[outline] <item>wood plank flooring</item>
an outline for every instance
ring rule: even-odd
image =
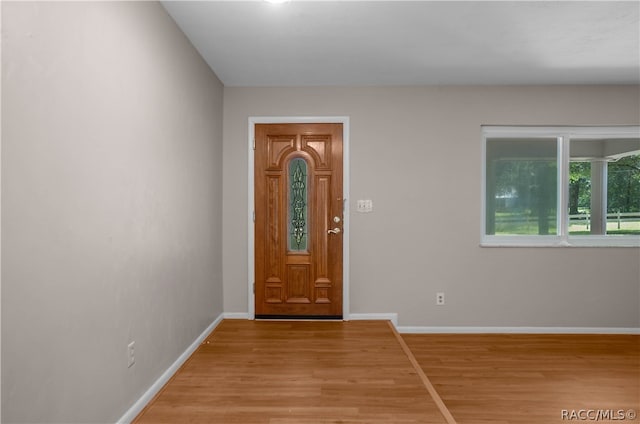
[[[563,411],[602,410],[614,413],[631,410],[640,413],[640,336],[624,335],[403,334],[399,339],[387,322],[373,321],[329,322],[272,322],[225,320],[205,341],[152,402],[136,418],[135,423],[324,424],[330,423],[393,424],[418,423],[499,424],[545,424],[592,421],[562,419]],[[640,423],[640,419],[600,419],[604,422]],[[429,384],[434,395],[428,394]],[[445,408],[441,414],[438,404]]]
[[[225,320],[213,332],[137,419],[136,423],[248,423],[277,424],[363,423],[446,423],[444,419],[386,322],[378,321],[326,322],[268,322],[237,320]]]
[[[640,412],[640,336],[626,335],[477,335],[468,334],[422,335],[403,334],[403,338],[458,424],[491,424],[522,423],[548,424],[572,422],[562,418],[562,410],[615,410]],[[638,418],[632,420],[600,420],[605,422],[638,423]],[[574,420],[573,422],[594,422],[594,420]]]

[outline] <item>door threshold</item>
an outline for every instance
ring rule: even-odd
[[[255,317],[256,320],[308,320],[339,321],[343,321],[343,315],[306,315],[302,316],[298,315],[282,315],[260,314],[256,314]]]

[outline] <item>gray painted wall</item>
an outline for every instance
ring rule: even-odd
[[[220,82],[159,4],[150,2],[124,2],[18,3],[2,2],[2,418],[5,423],[29,422],[102,423],[116,421],[222,311],[222,134],[223,90]],[[127,344],[135,339],[136,364],[127,369]]]
[[[611,125],[640,123],[640,92],[638,86],[552,86],[548,87],[385,87],[249,88],[225,87],[224,118],[224,191],[223,218],[224,308],[226,312],[247,312],[247,140],[249,116],[291,116],[346,115],[351,117],[351,228],[350,313],[398,313],[400,326],[531,326],[574,327],[640,327],[640,251],[636,248],[479,248],[480,228],[481,125]],[[355,199],[373,199],[374,211],[368,215],[355,213]],[[446,306],[435,306],[435,293],[446,292]]]

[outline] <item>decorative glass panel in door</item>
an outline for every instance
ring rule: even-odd
[[[307,187],[308,183],[307,176],[307,164],[305,160],[301,158],[295,158],[290,161],[288,169],[289,179],[289,205],[288,216],[289,240],[288,247],[290,251],[307,251],[308,231],[308,225],[307,221],[308,211],[308,194]]]

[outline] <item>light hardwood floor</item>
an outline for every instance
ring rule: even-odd
[[[386,322],[262,322],[239,320],[225,320],[213,332],[137,419],[135,423],[248,423],[289,424],[332,423],[445,423],[444,419]]]
[[[226,319],[213,332],[158,395],[136,419],[134,423],[259,423],[263,424],[386,423],[446,423],[445,417],[425,386],[431,384],[457,424],[535,424],[578,422],[562,419],[562,410],[601,409],[640,411],[640,336],[608,335],[403,335],[400,342],[387,322],[372,321],[332,322],[266,322]],[[402,340],[408,347],[408,357],[402,349]],[[611,422],[640,423],[637,419]],[[411,356],[415,357],[416,370],[412,365]]]
[[[588,416],[586,411],[601,409],[615,411],[616,415],[618,410],[640,412],[640,336],[626,335],[451,335],[414,335],[404,334],[403,338],[458,424],[481,424],[526,423],[545,424],[575,422],[596,422],[592,420],[562,420],[562,411],[585,410],[582,416]],[[603,420],[599,422],[639,423],[637,419]]]

